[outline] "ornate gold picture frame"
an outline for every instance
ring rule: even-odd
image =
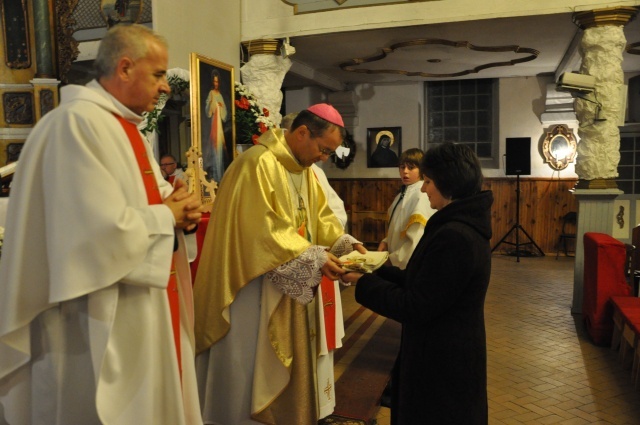
[[[566,126],[560,124],[550,128],[542,144],[542,151],[546,161],[552,169],[560,171],[567,168],[568,164],[574,161],[577,150],[577,143],[573,134],[573,131]]]
[[[192,141],[190,149],[187,153],[188,163],[189,188],[190,192],[199,192],[202,203],[209,211],[215,199],[215,192],[224,172],[235,156],[235,92],[234,87],[235,81],[234,70],[232,66],[196,53],[190,53],[190,75],[191,123]]]

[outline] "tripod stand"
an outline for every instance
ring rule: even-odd
[[[537,249],[541,257],[545,255],[544,253],[520,224],[520,175],[517,173],[516,200],[516,223],[511,228],[492,249],[492,253],[499,245],[503,243],[515,246],[515,254],[517,258],[517,262],[519,262],[521,254],[520,247],[526,245],[533,245]],[[529,241],[520,244],[519,231],[522,231]],[[505,241],[506,238],[515,230],[515,242]]]

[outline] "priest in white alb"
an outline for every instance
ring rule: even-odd
[[[163,179],[150,147],[137,129],[143,113],[152,111],[160,96],[171,91],[166,78],[168,57],[166,41],[143,25],[115,25],[102,39],[95,63],[97,78],[85,86],[69,85],[61,89],[61,105],[46,114],[33,129],[25,143],[13,181],[0,269],[0,425],[195,425],[202,424],[195,377],[192,292],[185,233],[194,228],[201,219],[201,202],[179,183],[173,187]]]

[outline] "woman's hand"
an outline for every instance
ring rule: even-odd
[[[348,272],[340,276],[340,281],[346,284],[351,285],[357,284],[358,280],[363,276],[363,273],[353,272]]]
[[[357,251],[362,254],[366,254],[368,252],[366,248],[365,248],[363,244],[358,243],[353,245],[354,250]]]

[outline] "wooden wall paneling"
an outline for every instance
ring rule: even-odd
[[[521,179],[520,186],[520,223],[522,227],[545,254],[556,252],[561,226],[560,217],[569,211],[576,211],[577,207],[576,201],[570,190],[575,184],[575,180],[531,179]],[[516,222],[516,192],[517,182],[513,179],[493,179],[488,181],[488,185],[494,193],[494,205],[492,210],[493,230],[492,247],[505,236]],[[514,249],[512,245],[506,244],[497,248],[496,252],[504,252],[509,249]],[[520,231],[520,243],[529,242],[528,238]],[[515,231],[505,241],[515,242]],[[535,247],[531,246],[526,246],[521,249],[536,252]]]
[[[555,254],[561,229],[561,216],[570,211],[577,211],[577,203],[571,191],[577,180],[565,179],[520,178],[520,224],[545,254]],[[370,242],[381,240],[384,236],[384,230],[380,219],[374,220],[369,217],[361,220],[355,212],[362,211],[377,212],[379,216],[385,214],[399,190],[401,183],[399,179],[331,179],[330,183],[344,202],[350,217],[350,233],[356,238]],[[491,242],[492,247],[508,232],[516,222],[516,178],[487,178],[483,185],[483,189],[493,191],[494,201],[491,212],[493,236]],[[504,244],[497,248],[496,252],[506,252],[514,246]],[[515,242],[515,236],[513,231],[507,241]],[[527,242],[526,236],[521,233],[520,242]],[[536,247],[520,247],[534,252]]]
[[[485,189],[493,191],[494,201],[492,208],[492,228],[493,236],[491,242],[492,247],[507,234],[507,233],[515,223],[515,205],[514,200],[516,195],[515,192],[516,183],[509,180],[500,182],[494,181],[485,181]]]

